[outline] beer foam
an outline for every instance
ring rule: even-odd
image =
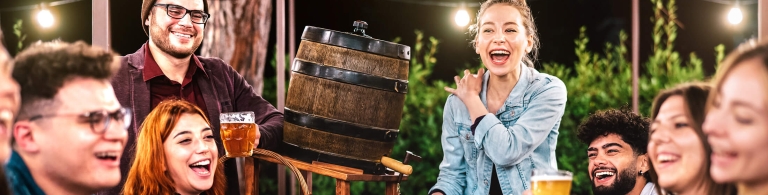
[[[548,175],[545,175],[541,176],[533,176],[531,179],[531,181],[571,181],[573,177],[569,176],[560,176],[556,175],[554,176]]]

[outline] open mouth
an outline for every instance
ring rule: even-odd
[[[192,170],[200,175],[209,175],[210,173],[210,166],[211,162],[210,159],[205,159],[189,165],[189,166]]]
[[[680,157],[679,155],[665,154],[661,154],[657,156],[659,163],[673,163],[678,161]]]
[[[593,174],[596,181],[600,182],[604,182],[608,181],[615,176],[616,172],[617,171],[613,170],[601,169],[603,170],[599,170],[593,171]]]
[[[111,161],[117,161],[119,157],[119,153],[117,152],[98,152],[94,155],[100,160]]]
[[[190,34],[186,34],[173,31],[170,33],[177,37],[182,38],[191,39],[192,37],[192,35]]]
[[[500,49],[496,49],[498,50],[493,50],[490,52],[490,56],[493,62],[496,63],[502,63],[506,62],[510,55],[510,52],[506,50]]]
[[[729,162],[731,162],[737,158],[739,153],[722,150],[717,149],[713,146],[713,151],[711,155],[711,160],[713,161],[713,165],[723,166],[727,166]]]

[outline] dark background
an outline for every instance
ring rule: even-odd
[[[457,7],[450,7],[389,0],[295,0],[296,39],[299,40],[304,27],[308,25],[342,31],[351,31],[352,20],[367,20],[369,27],[366,33],[377,39],[390,40],[400,36],[402,44],[413,45],[415,37],[414,30],[422,30],[425,36],[433,36],[440,41],[434,79],[449,80],[460,68],[481,63],[468,43],[470,39],[466,29],[455,25],[453,19]],[[589,50],[602,51],[605,42],[617,43],[619,31],[624,30],[631,36],[631,0],[528,0],[538,27],[541,41],[539,63],[554,62],[569,64],[576,60],[573,40],[577,38],[581,26],[587,26],[587,34],[590,39]],[[679,21],[684,25],[678,31],[678,37],[675,47],[686,60],[689,52],[694,52],[703,59],[706,72],[712,74],[714,61],[714,47],[718,44],[724,44],[728,53],[735,45],[757,35],[757,4],[743,5],[744,19],[740,25],[734,26],[726,23],[726,15],[732,6],[701,0],[677,0]],[[47,41],[58,39],[69,42],[80,40],[91,43],[91,0],[85,0],[50,8],[56,19],[55,27],[48,29],[41,29],[32,17],[34,10],[12,11],[0,11],[0,27],[6,36],[4,41],[13,55],[18,52],[15,45],[19,40],[13,33],[13,24],[19,19],[23,20],[23,32],[27,34],[26,45],[38,40]],[[141,27],[140,14],[141,0],[110,1],[112,49],[122,55],[136,51],[147,39]],[[643,63],[651,51],[651,4],[649,0],[640,0],[641,21],[640,54]],[[44,1],[32,0],[0,0],[0,10],[36,4]],[[480,1],[443,0],[439,1],[419,1],[423,3],[452,3],[465,2],[468,6],[469,16],[474,18]],[[269,57],[274,56],[275,40],[275,17],[273,12]],[[266,77],[274,74],[274,70],[267,65]],[[631,38],[626,44],[631,50]]]

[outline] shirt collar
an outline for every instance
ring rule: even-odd
[[[146,48],[144,54],[145,61],[143,75],[143,79],[145,82],[156,77],[161,76],[165,76],[164,74],[155,60],[149,48],[148,42],[143,46]],[[204,70],[202,62],[201,63],[196,55],[191,55],[190,65],[186,75],[185,76],[184,81],[189,80],[188,78],[195,74],[197,69]],[[202,71],[204,76],[207,78],[208,76],[206,72]]]
[[[23,159],[15,150],[12,150],[11,156],[9,161],[6,167],[7,167],[6,174],[10,174],[14,176],[17,181],[9,181],[13,184],[18,184],[23,185],[28,189],[26,190],[31,190],[31,194],[46,194],[42,190],[36,183],[33,178],[29,169],[25,163]]]
[[[513,100],[518,99],[523,97],[527,89],[529,84],[533,81],[532,79],[533,75],[533,71],[523,63],[521,62],[519,66],[520,70],[520,74],[518,80],[513,89],[511,93],[510,93],[505,101],[505,105],[509,104],[513,102]],[[482,102],[487,105],[487,98],[486,100],[488,88],[487,87],[491,72],[486,70],[483,81],[482,92],[480,93],[480,97]],[[502,106],[498,111],[500,113],[504,111],[506,106]]]
[[[654,195],[658,194],[656,192],[654,183],[650,182],[647,182],[642,191],[641,190],[641,195]]]

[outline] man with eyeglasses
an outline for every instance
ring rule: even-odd
[[[123,57],[121,69],[112,82],[121,104],[130,106],[136,117],[129,129],[129,149],[134,144],[138,133],[139,126],[151,110],[163,100],[170,98],[183,99],[196,105],[204,111],[212,123],[220,154],[225,154],[219,131],[219,114],[223,112],[246,111],[254,111],[259,130],[256,137],[255,147],[275,150],[282,139],[283,115],[256,93],[237,71],[220,59],[195,56],[194,52],[202,43],[205,26],[210,16],[207,12],[207,0],[143,0],[141,22],[149,40],[136,52]],[[235,161],[231,160],[224,163],[228,184],[227,194],[239,194],[238,178]],[[126,150],[121,168],[124,177],[128,170],[134,151]],[[119,194],[122,184],[102,194]]]
[[[120,66],[119,57],[110,51],[90,46],[81,41],[73,44],[59,42],[37,43],[17,54],[12,75],[21,87],[21,105],[12,133],[12,143],[13,151],[6,167],[6,174],[12,187],[13,193],[17,195],[57,194],[92,194],[115,186],[121,181],[120,168],[120,161],[127,139],[127,127],[131,118],[130,110],[122,108],[115,95],[110,80]]]

